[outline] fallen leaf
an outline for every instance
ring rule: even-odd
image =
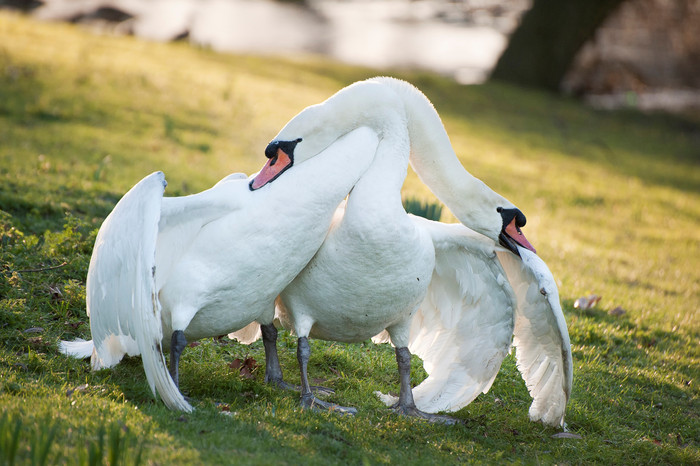
[[[578,298],[574,303],[574,308],[582,310],[587,310],[592,308],[600,301],[601,297],[597,295],[593,294],[588,296]]]
[[[608,312],[608,314],[612,316],[619,317],[625,314],[626,314],[626,310],[619,306],[616,307]]]
[[[569,432],[562,432],[552,435],[552,438],[557,438],[576,439],[582,439],[582,436]]]
[[[230,411],[230,407],[228,404],[222,403],[218,403],[217,406],[217,408],[221,411],[229,412]]]
[[[247,379],[254,379],[253,371],[258,367],[257,361],[253,358],[249,357],[243,361],[239,358],[234,359],[231,363],[227,364],[233,371],[237,370],[241,376]]]
[[[196,347],[200,345],[201,343],[197,341],[193,342],[192,342],[187,345],[189,347]]]

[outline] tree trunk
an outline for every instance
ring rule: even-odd
[[[499,59],[490,79],[503,80],[523,85],[543,88],[557,92],[561,82],[577,53],[586,41],[593,37],[596,30],[603,22],[624,0],[534,0],[533,7],[524,14],[520,26],[514,31],[504,52]]]

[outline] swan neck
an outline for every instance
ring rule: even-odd
[[[507,206],[511,204],[467,171],[462,165],[452,147],[449,137],[439,116],[432,104],[424,94],[410,84],[390,78],[380,78],[380,81],[389,86],[400,96],[404,104],[407,118],[410,143],[410,164],[421,180],[454,214],[463,224],[490,237],[494,235],[492,221],[497,205]]]

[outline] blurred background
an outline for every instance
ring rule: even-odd
[[[497,79],[579,96],[598,108],[632,107],[642,110],[662,110],[687,113],[700,111],[700,0],[285,0],[0,0],[0,7],[18,9],[40,19],[76,22],[107,34],[128,34],[156,41],[185,40],[202,47],[231,52],[292,56],[302,54],[315,54],[388,72],[393,69],[418,69],[434,71],[450,77],[463,84],[474,84]]]

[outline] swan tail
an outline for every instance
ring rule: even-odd
[[[241,329],[235,332],[229,333],[228,336],[230,339],[234,339],[238,341],[243,344],[249,345],[261,338],[262,334],[260,324],[257,322],[252,322],[252,323]]]
[[[92,340],[87,341],[82,339],[77,339],[73,341],[60,341],[59,346],[59,352],[67,356],[79,359],[84,359],[92,356],[94,348],[94,345]]]

